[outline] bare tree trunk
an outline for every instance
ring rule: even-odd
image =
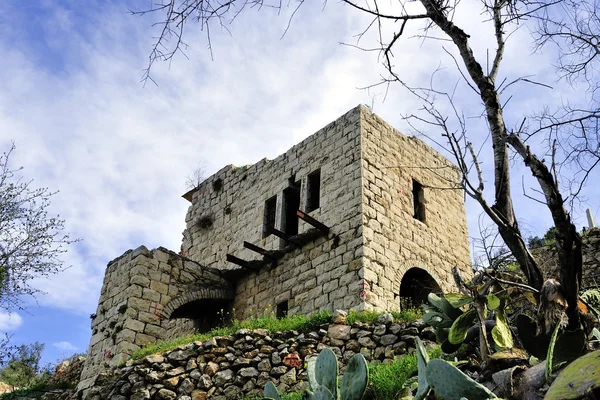
[[[507,141],[508,137],[498,93],[493,80],[502,56],[501,52],[503,47],[502,33],[499,28],[497,32],[499,49],[495,60],[491,76],[486,76],[481,66],[476,60],[468,42],[469,36],[448,19],[437,2],[430,0],[421,0],[430,19],[451,38],[459,50],[462,59],[471,78],[477,86],[481,98],[485,106],[487,119],[490,127],[493,145],[494,160],[495,203],[492,207],[482,204],[485,211],[498,225],[500,234],[518,262],[530,286],[540,290],[543,284],[543,276],[536,262],[529,252],[521,234],[515,217],[510,190],[510,173],[508,160]],[[479,202],[485,201],[480,197]]]
[[[579,313],[577,309],[579,288],[581,284],[582,274],[582,240],[564,207],[564,202],[559,190],[558,185],[547,166],[534,155],[517,134],[511,134],[508,139],[509,143],[520,155],[538,181],[546,199],[547,206],[550,210],[557,231],[556,244],[558,251],[561,289],[568,305],[566,312],[569,319],[569,329],[579,328]]]

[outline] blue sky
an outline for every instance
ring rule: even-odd
[[[0,2],[0,63],[4,76],[0,83],[0,150],[5,151],[13,140],[17,147],[12,158],[13,165],[24,167],[23,174],[37,185],[61,191],[52,199],[52,211],[64,218],[71,235],[83,239],[64,256],[65,264],[72,266],[58,275],[34,284],[48,294],[29,301],[27,311],[0,312],[0,331],[9,331],[15,343],[46,342],[45,361],[51,362],[69,353],[86,351],[90,335],[89,315],[95,311],[106,263],[131,248],[164,246],[178,251],[188,203],[180,197],[185,191],[185,179],[200,162],[209,174],[228,164],[244,165],[276,156],[361,102],[373,106],[375,112],[403,132],[411,133],[401,115],[416,112],[421,104],[399,87],[391,87],[387,96],[384,88],[358,89],[378,82],[384,71],[375,52],[363,52],[338,43],[351,43],[368,22],[365,16],[337,3],[303,5],[295,17],[287,34],[282,38],[293,8],[285,8],[278,17],[274,10],[246,10],[227,30],[212,29],[213,61],[206,47],[205,33],[194,25],[187,26],[187,58],[178,55],[172,64],[157,64],[152,73],[159,86],[139,83],[157,30],[151,26],[160,16],[135,17],[128,14],[128,8],[143,8],[149,1],[112,2],[48,1],[10,1]],[[533,54],[526,26],[511,36],[501,75],[511,78],[532,74],[557,88],[553,91],[517,85],[506,96],[514,95],[505,113],[510,124],[517,124],[525,110],[536,110],[542,99],[556,105],[578,90],[556,80],[553,68],[554,52]],[[395,53],[395,64],[402,78],[416,84],[428,83],[432,69],[444,67],[435,79],[438,84],[453,87],[458,78],[451,59],[441,51],[438,45],[409,40]],[[532,186],[528,172],[518,169],[514,174],[517,212],[526,231],[540,235],[551,225],[548,211],[520,196],[522,175],[526,187]],[[481,23],[480,7],[464,0],[458,21],[467,25],[477,55],[494,49],[489,27]],[[478,99],[460,83],[457,98],[469,118],[477,115]],[[469,233],[476,237],[479,208],[468,202]],[[597,214],[600,206],[594,185],[586,189],[587,205]],[[469,119],[471,132],[486,131],[480,120]],[[574,215],[579,225],[586,222],[579,208]],[[476,145],[485,139],[474,135]],[[374,36],[365,36],[365,47]]]

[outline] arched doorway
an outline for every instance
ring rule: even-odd
[[[404,275],[401,281],[400,288],[400,295],[401,299],[407,299],[406,301],[413,306],[418,306],[427,301],[427,297],[429,293],[440,293],[442,292],[441,288],[437,282],[425,269],[414,267],[408,270]]]
[[[207,332],[221,325],[225,325],[229,323],[231,319],[232,306],[231,301],[218,300],[212,299],[202,299],[187,303],[174,310],[170,317],[171,319],[184,318],[193,320],[194,328],[201,333]]]
[[[194,324],[194,328],[200,332],[207,332],[213,328],[226,324],[232,319],[233,291],[225,289],[215,288],[204,288],[197,290],[188,292],[172,300],[165,308],[162,315],[166,319],[172,319],[183,318],[192,320]]]

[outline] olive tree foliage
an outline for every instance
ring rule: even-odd
[[[597,74],[599,47],[598,0],[479,0],[480,16],[492,37],[487,54],[477,56],[473,49],[474,38],[454,18],[464,9],[458,0],[430,0],[382,2],[377,0],[342,0],[342,3],[371,17],[371,23],[357,36],[362,39],[370,29],[377,38],[375,46],[359,46],[364,49],[379,51],[387,74],[381,83],[399,85],[410,92],[421,104],[421,110],[404,116],[415,132],[429,136],[441,134],[443,145],[454,158],[462,174],[461,189],[479,203],[487,217],[495,224],[502,239],[522,271],[531,290],[541,297],[546,278],[529,250],[515,213],[511,188],[511,157],[523,163],[537,182],[538,201],[549,210],[555,227],[560,269],[560,292],[568,306],[566,310],[569,326],[574,328],[580,325],[577,303],[582,273],[581,239],[566,207],[582,188],[591,171],[600,161],[598,90]],[[572,105],[567,101],[557,108],[540,103],[540,110],[523,110],[523,114],[505,117],[505,104],[519,93],[513,89],[527,90],[526,84],[551,91],[553,82],[537,82],[531,76],[503,77],[501,70],[507,45],[523,46],[511,41],[511,35],[523,25],[532,32],[532,39],[539,48],[558,52],[557,77],[573,84],[587,85],[587,106]],[[195,21],[206,31],[210,45],[210,29],[214,26],[225,26],[246,8],[281,7],[281,3],[267,4],[265,0],[170,0],[133,14],[155,13],[159,15],[161,31],[151,52],[145,79],[149,78],[152,65],[157,61],[168,61],[186,46],[183,40],[186,23]],[[421,30],[416,39],[439,44],[440,57],[448,58],[456,71],[458,89],[442,85],[435,79],[436,69],[429,83],[404,82],[393,54],[402,54],[402,44],[415,35],[405,33],[416,24]],[[480,158],[482,148],[472,144],[477,141],[484,144],[492,159],[492,168],[484,168]],[[461,107],[456,91],[474,98],[480,109],[473,112],[472,104]],[[559,179],[574,162],[578,169],[570,181],[559,183]],[[479,115],[483,123],[470,131],[467,115]],[[529,143],[544,142],[544,147],[532,147]],[[301,0],[295,3],[298,8],[303,4]]]
[[[0,307],[7,309],[23,309],[23,296],[34,296],[41,292],[30,284],[33,279],[51,275],[63,270],[63,262],[60,256],[66,251],[65,246],[73,242],[65,232],[64,221],[57,216],[49,216],[47,210],[50,204],[50,199],[55,193],[46,188],[34,188],[31,181],[25,180],[20,175],[21,168],[12,168],[9,162],[11,153],[15,150],[14,144],[8,151],[0,155]]]
[[[4,367],[0,368],[0,381],[16,387],[27,387],[34,383],[36,379],[40,378],[38,374],[42,372],[40,362],[45,345],[38,342],[27,345],[22,345],[17,347]]]

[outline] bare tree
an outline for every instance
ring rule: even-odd
[[[204,164],[199,163],[195,169],[186,177],[185,185],[186,189],[191,190],[196,189],[206,178],[206,169]]]
[[[9,164],[10,155],[15,148],[13,144],[10,150],[0,155],[0,306],[7,309],[16,308],[23,309],[23,296],[34,296],[41,292],[30,285],[31,280],[57,273],[63,269],[63,262],[60,255],[66,251],[65,246],[74,242],[64,231],[64,221],[57,216],[49,216],[47,210],[50,204],[50,199],[55,193],[46,188],[32,188],[32,181],[26,181],[19,176],[21,168],[13,169]]]
[[[572,83],[581,78],[589,85],[591,93],[595,93],[598,84],[594,75],[598,52],[597,4],[592,0],[583,3],[570,0],[481,0],[483,18],[490,24],[495,40],[495,50],[482,59],[477,58],[472,48],[472,37],[453,21],[455,13],[460,12],[457,0],[419,0],[421,7],[416,7],[407,0],[401,0],[390,8],[376,0],[342,0],[345,4],[373,18],[367,28],[376,30],[379,50],[388,75],[382,84],[399,83],[422,102],[420,113],[406,115],[406,119],[416,131],[424,134],[441,133],[462,173],[464,191],[479,203],[488,217],[496,224],[500,235],[519,265],[529,285],[539,296],[543,296],[544,276],[528,248],[515,214],[511,189],[511,155],[519,157],[537,181],[541,202],[550,211],[556,231],[560,270],[560,291],[568,305],[566,312],[570,328],[580,327],[577,308],[578,294],[582,273],[581,239],[564,204],[569,198],[560,191],[558,168],[573,160],[583,173],[574,182],[581,187],[589,175],[589,171],[598,164],[599,134],[598,127],[599,111],[596,103],[592,102],[589,109],[568,106],[558,110],[543,109],[537,114],[523,114],[515,127],[509,127],[504,116],[506,89],[517,84],[547,85],[523,76],[513,80],[499,79],[499,73],[510,34],[522,23],[534,24],[534,38],[539,47],[557,44],[560,55],[558,74]],[[468,131],[466,119],[457,103],[454,92],[435,86],[433,78],[428,87],[413,86],[402,80],[394,65],[394,51],[402,45],[408,23],[420,23],[423,29],[420,39],[440,41],[445,46],[452,46],[451,51],[441,47],[453,62],[463,82],[477,97],[481,105],[481,114],[487,128],[481,135],[489,137],[493,156],[493,197],[484,193],[486,181],[479,154],[472,142],[476,134]],[[231,0],[223,2],[212,0],[172,0],[147,11],[164,12],[162,31],[151,53],[146,79],[154,61],[170,60],[176,52],[185,48],[182,39],[186,22],[193,18],[209,33],[210,23],[224,24],[227,16],[232,20],[246,7],[270,5],[261,0]],[[534,153],[527,140],[541,135],[546,138],[547,148],[540,154]],[[569,10],[570,19],[559,17]]]

